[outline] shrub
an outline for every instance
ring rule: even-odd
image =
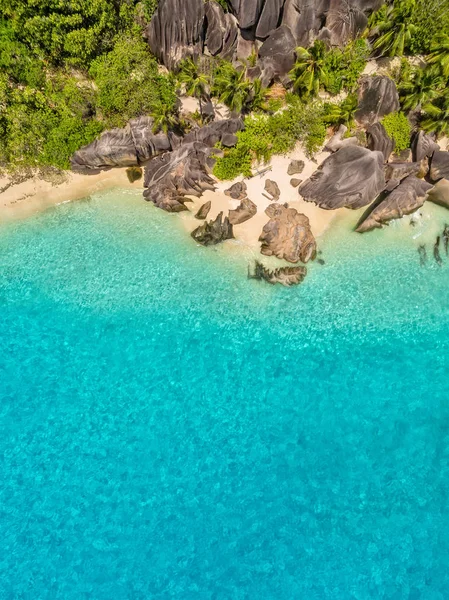
[[[401,112],[398,113],[391,113],[382,119],[382,123],[388,135],[395,143],[395,151],[400,152],[410,147],[411,126],[405,114]]]
[[[324,84],[325,89],[332,94],[338,94],[344,89],[351,92],[355,87],[359,78],[365,67],[370,51],[367,42],[363,39],[353,41],[349,42],[343,50],[336,48],[329,51],[325,58],[325,67],[327,75]]]

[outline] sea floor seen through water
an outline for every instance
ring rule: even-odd
[[[136,192],[117,190],[79,202],[62,205],[34,217],[0,226],[0,541],[0,599],[73,600],[221,599],[314,600],[331,599],[446,600],[449,596],[449,301],[449,259],[441,246],[442,267],[433,260],[432,244],[446,217],[442,208],[425,206],[417,226],[410,227],[408,217],[381,231],[361,235],[351,232],[349,221],[335,222],[318,243],[325,265],[313,264],[304,283],[292,290],[246,279],[246,270],[255,253],[233,241],[216,248],[199,248],[186,234],[179,219],[143,203]],[[421,267],[417,247],[426,243],[428,261]]]

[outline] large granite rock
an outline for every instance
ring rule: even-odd
[[[231,187],[224,191],[225,195],[237,200],[241,200],[247,196],[247,184],[243,181],[241,182],[237,182],[231,186]]]
[[[223,218],[223,214],[221,211],[217,216],[215,220],[203,223],[190,234],[198,243],[205,246],[214,245],[226,240],[234,238],[233,231],[233,227],[228,218],[228,217]]]
[[[385,165],[385,178],[387,182],[385,189],[385,191],[391,191],[399,185],[402,180],[409,175],[413,175],[417,176],[420,172],[421,167],[420,163],[410,162],[392,162]]]
[[[299,193],[306,201],[313,202],[322,208],[329,210],[343,207],[355,209],[365,206],[372,202],[385,187],[385,179],[383,166],[384,158],[382,153],[376,152],[357,146],[349,146],[341,149],[327,158],[313,175],[299,187]]]
[[[182,144],[187,144],[198,141],[212,147],[226,136],[229,142],[229,136],[243,128],[243,122],[239,119],[231,119],[215,121],[206,126],[192,130],[183,140],[171,133],[153,133],[153,120],[149,117],[143,116],[132,120],[123,129],[114,129],[104,132],[97,140],[83,147],[74,154],[71,160],[72,169],[76,171],[94,171],[115,167],[124,167],[141,165],[154,157],[177,148]]]
[[[376,203],[369,214],[363,216],[361,221],[355,230],[362,233],[375,228],[380,228],[384,224],[393,219],[401,218],[403,216],[414,212],[423,205],[427,194],[433,186],[425,181],[417,178],[413,175],[409,175],[392,191],[378,203]]]
[[[224,13],[223,9],[216,1],[210,1],[205,4],[205,43],[211,55],[215,56],[219,55],[223,58],[231,58],[236,50],[239,30],[236,18],[229,13]]]
[[[348,129],[345,125],[341,124],[336,132],[327,143],[325,146],[325,150],[332,152],[335,152],[340,149],[347,146],[356,146],[360,145],[358,138],[354,136],[345,138],[345,135]]]
[[[307,268],[302,266],[289,267],[291,266],[280,267],[273,270],[266,268],[263,264],[258,261],[255,261],[254,271],[251,275],[248,268],[248,278],[259,280],[263,280],[273,285],[278,283],[287,287],[298,284],[303,281],[307,273]]]
[[[259,63],[262,70],[261,80],[264,86],[269,85],[274,78],[281,78],[288,74],[295,62],[295,54],[296,42],[289,27],[285,26],[281,26],[273,32],[268,39],[264,42],[259,51]]]
[[[440,148],[433,137],[429,134],[426,134],[424,131],[420,130],[414,137],[412,141],[412,149],[413,161],[420,162],[424,159],[430,158],[434,152],[440,150]]]
[[[96,140],[78,150],[71,159],[72,171],[96,171],[107,168],[136,166],[155,155],[172,149],[172,136],[164,133],[153,134],[153,120],[149,117],[140,117],[132,120],[122,129],[117,128],[103,132]]]
[[[281,195],[280,189],[278,185],[275,181],[268,179],[265,181],[265,185],[264,188],[268,195],[269,194],[272,198],[272,200],[277,201],[280,199],[280,193]]]
[[[239,205],[236,209],[229,211],[229,220],[232,225],[240,224],[245,222],[254,216],[257,212],[257,205],[248,198],[246,197],[242,199]]]
[[[430,178],[435,182],[443,178],[449,179],[449,152],[440,150],[436,150],[433,154],[431,159],[430,168]]]
[[[388,135],[382,123],[378,122],[367,128],[366,132],[367,144],[368,149],[381,152],[384,156],[385,161],[389,161],[388,160],[395,147],[395,142]]]
[[[211,201],[207,201],[201,206],[195,215],[195,218],[202,220],[206,219],[210,211],[211,207]]]
[[[310,227],[309,219],[294,208],[289,208],[287,204],[284,205],[272,204],[267,207],[265,212],[270,219],[264,227],[261,235],[258,240],[262,242],[261,249],[261,253],[268,256],[275,256],[293,263],[300,261],[305,263],[316,258],[316,243]]]
[[[160,0],[153,16],[145,31],[145,36],[152,52],[162,63],[170,69],[175,69],[181,61],[188,57],[197,58],[201,54],[203,47],[203,42],[205,7],[204,0]]]
[[[427,199],[437,204],[446,208],[449,208],[449,179],[440,179],[435,185],[428,193],[428,197]]]
[[[358,107],[355,116],[356,120],[365,125],[372,125],[386,115],[390,113],[398,111],[400,107],[398,93],[395,82],[387,76],[368,76],[362,78],[358,92]]]
[[[151,201],[158,207],[169,212],[178,212],[187,210],[185,203],[189,201],[187,195],[200,197],[205,190],[215,190],[214,180],[209,175],[214,160],[211,156],[212,150],[207,146],[199,142],[192,142],[183,145],[174,151],[154,158],[145,166],[144,191],[143,195],[146,200]]]

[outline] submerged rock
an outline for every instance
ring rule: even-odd
[[[355,209],[365,206],[372,202],[385,187],[385,179],[383,166],[384,158],[382,153],[376,152],[357,146],[348,146],[341,149],[327,158],[312,176],[299,187],[299,193],[306,201],[313,202],[322,208],[329,210],[343,207]]]
[[[432,187],[432,185],[423,180],[419,179],[412,174],[403,179],[396,188],[378,202],[371,207],[368,215],[363,215],[362,219],[356,229],[356,231],[361,233],[376,228],[380,228],[384,224],[393,219],[396,219],[414,212],[423,205],[428,192]]]
[[[195,215],[195,218],[202,220],[206,219],[211,208],[211,201],[208,201],[202,205]]]
[[[443,178],[449,179],[449,152],[440,150],[436,150],[433,154],[431,159],[430,168],[430,177],[433,181],[437,181]]]
[[[300,174],[303,172],[305,165],[304,161],[300,160],[292,160],[289,165],[287,171],[288,175],[292,176],[293,175]]]
[[[232,225],[237,225],[245,222],[254,216],[257,212],[257,205],[248,198],[246,197],[241,200],[239,206],[235,209],[229,211],[229,220]]]
[[[395,83],[391,78],[384,76],[369,76],[362,78],[358,92],[358,107],[355,116],[356,120],[365,125],[372,125],[386,115],[393,112],[397,112],[400,108],[398,92]]]
[[[395,142],[388,135],[382,123],[378,122],[367,128],[366,132],[367,142],[367,148],[373,151],[380,151],[384,156],[384,160],[387,162],[395,147]]]
[[[198,243],[205,246],[214,245],[226,240],[234,238],[233,231],[233,227],[228,218],[228,217],[223,218],[223,212],[220,212],[217,216],[215,220],[203,223],[190,234]]]
[[[275,256],[293,263],[300,261],[305,263],[316,258],[316,242],[311,230],[309,220],[305,215],[298,213],[296,209],[287,207],[288,205],[271,204],[267,208],[265,212],[270,219],[264,227],[261,235],[258,240],[262,242],[261,253],[268,256]]]
[[[277,268],[273,270],[266,268],[263,264],[258,261],[255,261],[255,265],[254,272],[251,274],[248,267],[248,278],[252,279],[263,280],[273,285],[278,283],[287,287],[301,283],[304,279],[307,273],[307,267],[299,266],[292,267],[288,266]]]

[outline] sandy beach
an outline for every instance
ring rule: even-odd
[[[91,175],[85,175],[69,172],[62,172],[56,177],[43,179],[37,171],[33,177],[17,183],[7,176],[0,177],[0,206],[0,222],[28,217],[52,206],[66,202],[84,198],[92,194],[116,187],[139,189],[142,185],[142,180],[131,184],[127,177],[125,168],[119,168]]]

